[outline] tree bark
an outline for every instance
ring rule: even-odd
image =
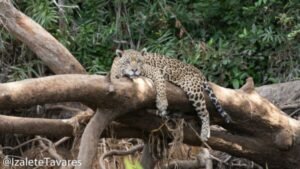
[[[254,89],[250,79],[245,87],[239,90],[235,90],[223,88],[211,83],[211,85],[224,109],[230,114],[234,121],[232,124],[224,124],[207,97],[206,98],[208,109],[214,122],[223,126],[228,131],[218,130],[212,130],[212,136],[208,142],[213,148],[219,150],[227,152],[236,156],[248,158],[264,166],[266,163],[271,168],[299,168],[300,146],[299,138],[300,136],[300,126],[299,121],[292,119],[268,101],[260,96]],[[147,108],[155,108],[155,92],[151,81],[141,78],[132,82],[128,80],[122,79],[120,81],[112,83],[104,76],[74,75],[57,75],[54,76],[36,79],[30,79],[22,81],[0,84],[0,109],[8,109],[52,102],[77,101],[103,109],[110,109],[115,111],[114,117],[119,117],[129,112],[134,112],[141,111]],[[148,131],[160,125],[160,118],[151,116],[144,113],[130,113],[118,119],[119,121],[132,127]],[[181,89],[171,84],[167,84],[168,91],[167,92],[171,111],[189,112],[193,112],[193,109],[189,103],[185,95]],[[192,131],[186,128],[184,138],[185,143],[193,145],[200,145],[201,143]],[[138,136],[137,132],[132,134]],[[296,81],[295,83],[300,83],[300,81]]]
[[[69,51],[41,26],[18,10],[7,0],[0,0],[0,24],[14,36],[26,44],[55,74],[59,74],[76,73],[85,74],[86,72],[85,70]]]
[[[142,156],[140,162],[143,168],[144,169],[154,169],[155,166],[158,161],[159,160],[155,160],[150,152],[150,150],[151,146],[147,142],[146,140],[144,146],[142,153]]]
[[[68,136],[72,136],[74,127],[69,121],[58,119],[49,119],[35,118],[15,117],[0,115],[0,133],[3,134],[8,134],[8,133],[31,135],[43,135],[59,137]]]
[[[75,169],[91,169],[92,167],[93,161],[96,156],[97,150],[98,140],[103,131],[106,127],[118,113],[111,110],[104,110],[106,109],[99,110],[99,108],[91,120],[86,127],[81,140],[80,144],[78,157],[77,159],[81,161],[81,165],[80,166],[76,166]]]
[[[296,91],[300,91],[299,79],[298,81],[297,81],[295,81],[283,83],[269,85],[265,85],[260,87],[257,87],[256,90],[262,97],[264,97],[273,103],[279,106],[281,105],[285,105],[289,104],[298,103],[300,102],[300,93]]]

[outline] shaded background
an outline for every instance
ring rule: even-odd
[[[268,84],[299,79],[300,69],[300,1],[296,0],[205,0],[187,0],[179,1],[163,0],[159,1],[141,0],[92,0],[88,1],[78,0],[59,0],[56,5],[52,0],[45,1],[35,0],[15,0],[15,6],[40,24],[66,46],[91,74],[103,74],[110,69],[115,49],[120,48],[130,48],[141,49],[146,46],[149,51],[168,55],[194,65],[201,69],[208,79],[226,87],[239,88],[248,76],[253,76],[256,85]],[[13,81],[33,77],[42,76],[50,73],[28,48],[19,41],[9,35],[4,29],[0,27],[0,48],[2,81]]]

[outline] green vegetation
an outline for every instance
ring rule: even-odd
[[[132,161],[127,158],[124,159],[125,168],[128,169],[143,169],[140,163],[139,162],[139,161],[134,160]]]
[[[94,0],[90,1],[72,0],[65,1],[66,5],[74,7],[62,7],[63,13],[59,12],[59,8],[52,1],[26,0],[28,1],[16,0],[16,6],[44,27],[71,51],[90,73],[102,73],[109,70],[116,48],[133,48],[140,49],[146,46],[149,51],[162,53],[199,67],[210,80],[225,86],[237,88],[243,84],[248,76],[252,76],[256,84],[265,84],[293,80],[300,77],[300,0],[294,0],[185,0],[181,1],[167,0],[156,1],[144,0]],[[27,64],[33,54],[22,46],[20,42],[11,37],[4,31],[0,29],[0,49],[6,57],[10,56],[10,62],[21,66],[13,69],[20,72],[19,68],[26,72],[36,72],[36,60],[31,64]],[[24,68],[25,63],[32,68]]]

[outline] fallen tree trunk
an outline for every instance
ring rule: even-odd
[[[208,99],[206,99],[208,108],[215,122],[226,128],[228,132],[220,130],[218,131],[213,130],[212,135],[208,142],[213,148],[219,150],[227,152],[236,156],[248,158],[262,165],[268,164],[269,168],[296,168],[300,167],[299,153],[300,147],[299,136],[300,138],[300,123],[288,116],[253,90],[253,85],[250,79],[246,86],[239,90],[226,89],[211,83],[211,85],[224,109],[232,116],[234,123],[228,124],[224,124],[215,112],[214,108]],[[118,82],[110,83],[106,77],[100,76],[76,75],[58,75],[36,79],[30,79],[22,81],[3,84],[0,84],[0,109],[8,109],[25,106],[52,102],[75,101],[79,101],[89,105],[105,109],[113,109],[116,117],[120,117],[120,115],[126,115],[118,120],[123,123],[142,130],[150,131],[159,124],[160,118],[155,117],[142,113],[125,113],[132,112],[141,111],[147,108],[155,108],[155,92],[150,81],[143,79],[138,79],[133,82],[126,80]],[[172,111],[191,112],[194,111],[182,90],[172,84],[168,84],[168,99],[170,103],[170,108]],[[184,138],[186,143],[199,146],[200,142],[193,132],[186,130]],[[130,132],[137,137],[139,132]],[[127,134],[121,133],[119,134],[124,136]],[[129,129],[124,128],[124,132]]]
[[[289,104],[300,103],[300,93],[296,91],[300,91],[300,88],[299,81],[293,81],[291,82],[282,83],[276,84],[266,85],[259,87],[256,88],[256,90],[261,96],[266,98],[273,103],[280,106],[281,105],[285,105]],[[300,108],[300,104],[299,107],[297,108]]]
[[[277,84],[267,85],[256,88],[256,89],[261,96],[266,98],[285,112],[291,116],[298,116],[299,118],[300,110],[300,86],[297,80],[292,82],[283,83]]]

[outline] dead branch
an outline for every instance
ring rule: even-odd
[[[55,148],[56,147],[60,145],[71,138],[72,137],[64,137],[62,138],[56,142],[54,144]]]
[[[263,165],[267,162],[272,168],[287,166],[294,168],[298,165],[297,160],[298,154],[299,144],[297,140],[300,135],[300,126],[299,122],[289,117],[272,104],[262,97],[255,91],[248,91],[227,89],[211,84],[224,109],[230,114],[234,121],[232,124],[224,124],[222,119],[216,114],[214,108],[207,98],[207,106],[213,120],[234,134],[227,133],[223,131],[217,131],[212,133],[213,137],[207,142],[215,149],[227,152],[237,156],[248,158]],[[59,75],[55,76],[36,79],[32,79],[16,82],[0,84],[0,109],[7,109],[51,102],[79,101],[92,106],[113,111],[114,118],[125,114],[119,121],[130,126],[148,131],[156,127],[155,117],[149,117],[142,111],[140,111],[144,114],[132,113],[125,115],[127,113],[155,107],[155,92],[150,81],[143,79],[138,79],[133,82],[126,80],[110,83],[106,77],[100,76],[76,75]],[[170,110],[184,112],[194,112],[182,90],[172,84],[167,84],[168,92],[168,98],[170,105]],[[185,142],[189,144],[198,145],[200,143],[193,133],[185,129]],[[139,132],[132,132],[133,135]],[[286,157],[283,161],[282,157]]]
[[[31,79],[15,82],[0,84],[0,109],[12,109],[18,107],[27,107],[32,105],[49,103],[66,102],[82,102],[93,107],[107,108],[111,109],[112,107],[120,110],[123,112],[127,112],[144,108],[153,108],[155,93],[152,82],[150,80],[141,78],[132,83],[130,80],[122,79],[122,82],[112,83],[104,76],[90,75],[57,75],[35,79]],[[182,90],[174,85],[168,84],[168,90],[169,94],[168,98],[170,101],[170,108],[174,110],[178,110],[186,112],[194,110],[193,109]],[[117,107],[114,105],[120,105]]]
[[[280,108],[284,110],[287,109],[296,109],[300,107],[300,102],[295,102],[297,103],[284,104],[282,105],[281,103]]]
[[[56,136],[60,137],[61,136],[72,136],[73,132],[73,127],[71,124],[64,120],[60,120],[36,118],[14,117],[10,116],[0,115],[0,132],[1,134],[8,133],[12,133],[30,135],[41,135]]]
[[[59,160],[63,160],[63,158],[58,154],[57,153],[55,149],[53,148],[55,147],[53,143],[49,139],[43,138],[44,141],[45,139],[48,144],[47,146],[42,140],[42,137],[38,136],[35,137],[39,139],[38,141],[40,145],[43,149],[42,151],[48,151],[51,157],[53,157],[55,159]]]
[[[191,169],[201,169],[205,168],[203,166],[199,164],[197,160],[175,160],[171,162],[162,168],[167,169],[188,169],[186,168]]]
[[[256,88],[256,90],[261,96],[266,98],[271,102],[281,107],[285,105],[288,105],[296,103],[300,103],[300,94],[296,91],[300,91],[300,89],[299,80],[297,81],[295,81],[283,83],[268,85],[266,85]],[[299,109],[300,105],[299,104],[296,108],[298,107]]]
[[[40,137],[41,138],[34,138],[26,141],[16,146],[12,147],[9,146],[1,147],[1,150],[15,150],[20,148],[30,143],[37,141],[42,141],[40,140],[49,141],[45,139]]]
[[[49,140],[45,138],[43,139],[46,139],[48,144],[48,146],[44,144],[44,143],[41,139],[43,137],[37,136],[35,137],[40,139],[39,141],[40,146],[44,149],[41,151],[47,151],[51,157],[57,160],[61,160],[60,161],[64,160],[61,155],[59,155],[55,149],[55,145]],[[72,167],[68,166],[61,166],[60,169],[69,169]]]
[[[18,39],[25,43],[54,73],[59,74],[76,73],[85,74],[86,72],[82,66],[67,49],[42,27],[30,18],[25,15],[14,7],[9,1],[5,1],[1,0],[0,3],[0,24],[13,35]]]
[[[99,160],[100,168],[102,169],[106,169],[105,164],[104,159],[110,156],[123,156],[135,153],[137,151],[139,151],[143,149],[144,145],[142,143],[141,145],[137,145],[133,147],[128,150],[113,150],[106,153],[102,154]]]
[[[38,118],[20,117],[8,116],[4,115],[0,115],[0,133],[3,134],[10,133],[30,135],[43,135],[59,137],[66,136],[73,136],[74,132],[78,127],[78,126],[86,124],[90,119],[92,116],[91,110],[87,109],[87,110],[79,112],[78,113],[77,115],[69,119],[50,119]],[[56,143],[57,144],[61,144],[64,140],[69,138],[65,138]]]
[[[168,163],[163,166],[164,169],[197,169],[201,168],[206,169],[213,169],[211,157],[209,152],[208,149],[204,148],[202,148],[199,153],[196,157],[196,160],[174,160]]]
[[[78,157],[77,159],[81,161],[83,163],[79,166],[76,166],[75,169],[81,169],[92,168],[92,163],[95,157],[96,157],[98,140],[102,132],[111,121],[115,118],[116,114],[117,113],[112,111],[114,110],[109,109],[107,110],[103,109],[99,110],[99,108],[97,111],[90,121],[86,127],[81,139]]]

